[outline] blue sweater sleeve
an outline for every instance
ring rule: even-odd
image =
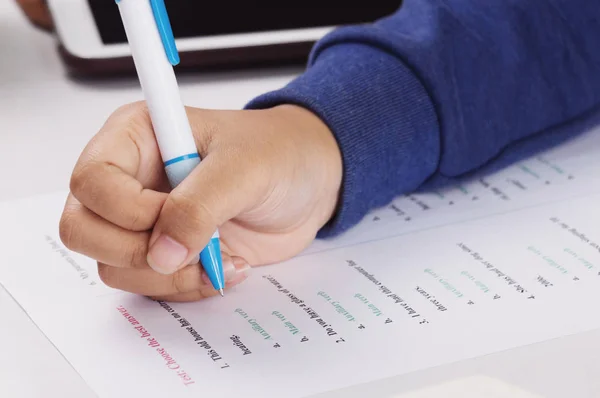
[[[385,205],[399,195],[416,190],[432,179],[461,177],[494,161],[498,155],[519,141],[537,139],[554,126],[568,126],[600,106],[600,7],[597,0],[555,0],[533,1],[511,0],[407,0],[394,14],[370,24],[342,27],[327,35],[314,46],[306,71],[283,88],[260,96],[247,105],[248,109],[268,108],[284,103],[302,105],[320,116],[336,137],[343,156],[344,174],[339,207],[335,216],[320,233],[320,237],[338,234],[357,223],[373,208]]]

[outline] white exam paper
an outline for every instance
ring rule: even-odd
[[[403,394],[394,396],[389,398],[490,398],[543,398],[542,396],[530,392],[501,380],[487,376],[481,375],[477,375],[455,380]]]
[[[389,208],[380,210],[383,227],[374,227],[372,218],[359,225],[354,232],[335,241],[318,243],[299,257],[282,264],[254,269],[249,280],[226,295],[198,303],[179,304],[159,303],[105,287],[97,277],[94,261],[64,249],[58,238],[58,223],[65,197],[62,193],[0,205],[0,216],[7,227],[0,234],[0,281],[100,397],[143,396],[149,397],[210,395],[217,397],[303,397],[600,327],[600,317],[595,304],[600,298],[600,186],[591,168],[580,164],[572,149],[584,145],[589,160],[599,133],[593,133],[559,150],[549,152],[545,158],[555,166],[545,169],[534,159],[528,165],[551,184],[528,182],[532,188],[495,203],[497,193],[485,197],[476,182],[467,190],[483,197],[479,205],[461,205],[454,191],[442,194],[457,201],[451,206],[431,206],[424,215],[413,210],[414,223],[390,218]],[[489,178],[497,184],[518,178],[513,167]],[[416,200],[433,200],[431,196],[421,195]],[[549,170],[569,170],[554,176]]]

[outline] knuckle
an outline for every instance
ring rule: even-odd
[[[127,229],[132,231],[136,231],[140,230],[140,226],[143,224],[141,218],[141,216],[139,210],[139,206],[136,206],[132,211],[132,213],[130,213],[128,218]]]
[[[174,220],[177,220],[173,227],[182,229],[181,233],[196,232],[210,225],[214,224],[215,217],[207,206],[199,199],[183,193],[179,193],[170,195],[170,210],[174,212],[175,214]]]
[[[137,136],[137,134],[140,130],[140,128],[146,128],[148,125],[150,119],[149,110],[145,102],[143,101],[138,101],[129,104],[125,109],[124,107],[122,114],[125,119],[122,124],[122,131],[131,136]]]
[[[127,230],[139,232],[146,231],[151,229],[155,223],[158,216],[158,211],[154,212],[150,212],[148,208],[140,204],[130,211],[132,212],[127,215],[128,220],[124,223]]]
[[[122,105],[113,112],[105,123],[105,130],[116,131],[120,134],[128,135],[136,143],[135,138],[140,136],[139,135],[140,130],[147,130],[150,122],[149,109],[144,101],[138,101]]]
[[[196,217],[198,218],[197,225],[201,227],[206,227],[218,224],[217,223],[217,218],[214,212],[206,203],[202,201],[198,201],[196,210],[197,208]]]
[[[98,276],[103,283],[107,286],[113,288],[117,288],[118,286],[116,275],[115,268],[108,265],[102,263],[98,263],[97,268]]]
[[[195,212],[195,208],[197,205],[196,200],[189,195],[179,192],[173,192],[169,197],[170,206],[174,212],[178,212],[186,216],[191,215]]]
[[[123,192],[134,192],[136,193],[134,198],[128,197],[121,198],[120,202],[130,201],[132,205],[123,206],[123,210],[120,218],[122,219],[123,227],[131,231],[144,231],[150,229],[156,220],[158,208],[149,207],[149,201],[144,199],[143,194],[143,189],[137,180],[128,180],[127,183],[131,185],[130,189],[123,189]]]
[[[203,283],[201,280],[201,268],[199,264],[195,264],[183,268],[172,274],[172,289],[173,294],[188,294],[192,292],[196,293],[201,291]]]
[[[114,111],[112,116],[123,116],[129,118],[134,118],[138,116],[144,115],[148,113],[148,108],[146,102],[141,100],[124,104],[120,106]]]
[[[142,268],[147,266],[146,256],[147,256],[147,244],[136,244],[124,252],[125,253],[124,260],[127,266],[134,268]]]
[[[76,210],[70,209],[65,209],[61,217],[59,224],[59,236],[62,242],[68,249],[73,250],[77,250],[77,242],[79,234],[79,224],[77,221],[77,215]]]
[[[136,206],[133,211],[129,218],[128,229],[132,231],[141,231],[147,229],[149,223],[148,223],[143,215],[139,206]]]
[[[172,275],[172,289],[175,295],[176,294],[180,294],[188,292],[187,285],[186,287],[187,281],[187,279],[184,270],[179,270]]]
[[[94,161],[89,161],[80,165],[74,170],[70,180],[70,190],[74,197],[83,202],[93,204],[97,202],[100,195],[99,183],[102,175],[100,171],[103,165]]]
[[[125,104],[118,107],[106,120],[101,132],[110,131],[115,131],[121,134],[129,134],[136,131],[145,121],[148,126],[149,116],[149,109],[144,101],[138,101]]]
[[[89,180],[90,172],[89,174],[90,167],[88,163],[84,163],[75,168],[71,176],[70,181],[70,190],[75,197],[80,197],[86,190],[87,184]]]

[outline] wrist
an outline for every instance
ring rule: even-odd
[[[285,132],[297,132],[298,150],[303,151],[301,155],[303,159],[302,163],[308,168],[307,172],[314,177],[314,182],[322,190],[319,194],[319,228],[327,224],[334,216],[339,205],[343,176],[343,163],[341,150],[334,134],[327,124],[315,113],[304,107],[291,104],[283,104],[272,107],[270,111],[276,114],[285,125]]]
[[[403,62],[388,51],[363,43],[346,40],[336,41],[335,36],[319,45],[306,72],[281,89],[264,94],[254,99],[246,105],[246,109],[265,109],[281,104],[296,104],[309,109],[321,118],[334,134],[343,158],[343,181],[339,203],[334,219],[319,231],[318,237],[324,238],[338,235],[359,222],[372,210],[387,205],[398,195],[415,190],[434,173],[438,165],[440,149],[438,121],[433,102],[418,76]]]

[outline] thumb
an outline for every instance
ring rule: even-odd
[[[156,272],[170,275],[193,261],[204,248],[218,227],[254,204],[261,190],[257,181],[265,181],[264,176],[255,175],[256,168],[243,166],[236,156],[236,160],[214,153],[208,155],[169,195],[163,206],[149,242],[148,263]]]

